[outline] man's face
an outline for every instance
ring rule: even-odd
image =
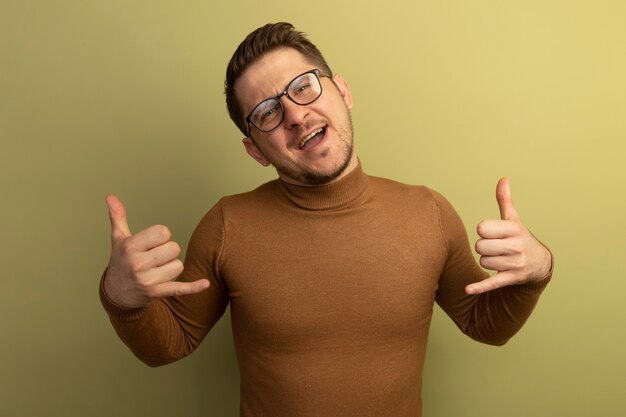
[[[302,185],[316,185],[326,183],[342,177],[356,167],[357,161],[352,144],[352,127],[350,117],[352,99],[347,83],[337,74],[332,80],[327,77],[320,76],[322,95],[311,104],[300,106],[283,95],[280,100],[284,108],[284,119],[278,127],[269,132],[262,132],[250,123],[250,136],[243,139],[247,153],[264,166],[273,165],[282,179],[287,182]],[[291,48],[280,48],[264,55],[247,69],[235,83],[235,90],[244,115],[248,115],[261,101],[281,93],[293,78],[316,67],[299,52]]]

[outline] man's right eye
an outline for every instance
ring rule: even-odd
[[[276,117],[279,110],[279,106],[274,102],[268,103],[261,109],[257,118],[262,126],[267,123]]]
[[[267,110],[262,114],[261,118],[261,122],[263,123],[267,121],[269,118],[270,120],[273,114],[274,114],[276,110],[275,108],[270,108],[272,109]]]

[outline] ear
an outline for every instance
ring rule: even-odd
[[[251,138],[245,137],[242,141],[247,153],[255,160],[262,165],[266,167],[270,165],[269,161],[262,152],[257,146]]]
[[[353,102],[352,97],[347,81],[338,74],[336,74],[332,77],[334,82],[341,94],[347,107],[351,110],[353,106]]]

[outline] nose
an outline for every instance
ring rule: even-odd
[[[300,126],[304,123],[310,111],[309,106],[305,105],[299,105],[295,103],[287,97],[282,98],[282,102],[284,110],[284,118],[283,122],[286,128],[290,128]]]

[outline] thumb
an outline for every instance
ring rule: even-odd
[[[498,183],[496,189],[496,197],[500,211],[500,215],[502,220],[519,220],[520,216],[513,204],[511,196],[511,192],[509,182],[507,178],[501,178]]]
[[[127,221],[125,208],[120,199],[116,196],[111,194],[106,197],[106,201],[108,208],[109,216],[111,224],[111,232],[112,242],[132,235],[131,234]]]

